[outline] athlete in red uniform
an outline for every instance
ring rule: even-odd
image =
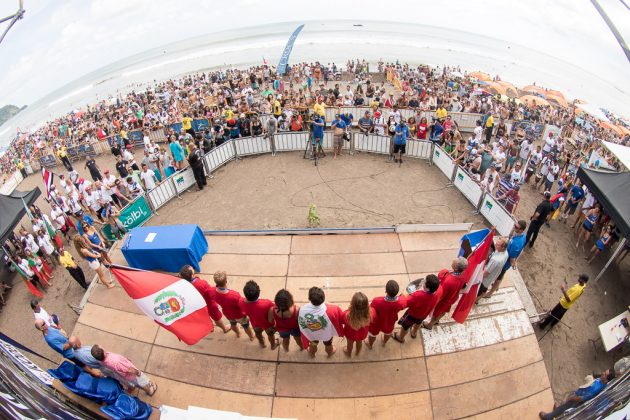
[[[216,294],[216,289],[208,284],[205,280],[195,276],[193,268],[189,265],[185,265],[180,270],[180,277],[188,281],[200,292],[206,303],[208,312],[210,316],[221,329],[226,333],[230,330],[230,327],[226,326],[222,319],[223,315],[218,305],[215,300]]]
[[[385,346],[386,342],[391,338],[398,316],[399,311],[407,307],[407,296],[398,296],[399,290],[399,284],[394,280],[389,280],[386,284],[386,296],[374,298],[370,305],[375,311],[375,318],[371,323],[369,327],[369,334],[367,346],[371,349],[379,333],[383,333],[382,345]]]
[[[398,322],[402,328],[400,335],[394,333],[393,338],[400,343],[404,343],[406,335],[411,327],[411,337],[416,338],[418,329],[423,320],[433,311],[440,298],[440,282],[437,276],[431,274],[426,277],[422,289],[414,291],[407,299],[407,305],[408,309]]]
[[[449,312],[452,305],[457,302],[460,293],[466,285],[466,279],[462,277],[462,273],[466,270],[468,263],[467,259],[463,257],[458,257],[452,261],[452,271],[445,269],[441,270],[438,274],[440,281],[442,292],[440,300],[436,306],[430,322],[421,324],[424,328],[431,329],[442,318],[444,314]]]
[[[216,291],[215,300],[221,307],[223,313],[230,323],[232,332],[233,330],[238,337],[240,337],[240,332],[238,326],[240,324],[252,342],[254,339],[254,334],[249,324],[249,319],[243,312],[240,306],[241,296],[238,292],[227,288],[227,276],[225,271],[218,271],[214,273],[214,281],[216,285]]]
[[[282,341],[282,347],[287,353],[289,349],[290,337],[293,337],[301,351],[305,349],[300,338],[300,332],[298,320],[299,306],[295,305],[291,293],[285,289],[281,289],[276,294],[274,300],[275,306],[269,310],[268,317],[269,322],[274,322],[276,331],[278,332]]]
[[[245,298],[241,298],[240,306],[244,314],[248,316],[253,327],[255,335],[258,340],[261,347],[265,349],[266,345],[262,334],[265,330],[271,345],[271,351],[279,346],[279,342],[275,337],[274,323],[268,319],[269,312],[273,307],[273,302],[267,299],[260,299],[260,288],[254,280],[248,280],[244,286],[243,291]]]
[[[343,312],[343,321],[344,335],[347,341],[347,345],[343,350],[347,357],[351,357],[353,348],[356,345],[355,355],[358,356],[361,352],[363,341],[368,337],[368,327],[375,317],[375,309],[369,306],[369,301],[366,295],[361,292],[356,292],[353,296],[351,300],[349,309]]]

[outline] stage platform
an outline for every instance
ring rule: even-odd
[[[298,351],[293,343],[290,351],[261,349],[244,335],[238,339],[217,329],[195,346],[187,346],[142,314],[119,285],[110,291],[98,284],[85,306],[74,331],[85,344],[99,344],[109,350],[124,354],[159,383],[159,389],[153,398],[139,395],[154,406],[166,405],[186,409],[191,406],[236,412],[250,416],[308,419],[368,418],[383,419],[447,419],[469,417],[534,419],[541,408],[551,407],[554,401],[544,363],[528,316],[512,280],[518,273],[510,270],[498,293],[475,308],[463,326],[447,318],[432,331],[422,330],[422,334],[402,345],[392,340],[383,348],[378,340],[373,350],[365,348],[359,357],[348,358],[342,353],[343,339],[336,339],[337,353],[329,360],[321,348],[315,360]],[[409,281],[449,266],[458,249],[458,242],[465,231],[331,235],[208,236],[209,252],[201,261],[202,276],[211,282],[215,270],[227,270],[230,287],[240,291],[247,280],[253,278],[261,285],[263,297],[272,299],[278,289],[285,287],[292,292],[298,304],[306,303],[308,289],[315,285],[323,287],[328,301],[346,308],[353,293],[360,289],[370,298],[383,294],[385,281],[395,279],[404,287]],[[114,263],[125,263],[119,249],[113,252]]]

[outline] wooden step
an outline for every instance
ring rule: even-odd
[[[508,418],[518,420],[525,420],[537,418],[540,411],[551,411],[554,405],[553,391],[549,388],[528,397],[507,405],[469,417],[471,419],[480,420],[484,420],[488,419],[493,420],[502,420]]]
[[[466,233],[461,231],[455,232],[425,232],[403,233],[398,234],[403,251],[417,251],[440,250],[445,250],[450,249],[455,250],[454,255],[455,257],[460,247],[460,239]]]
[[[249,254],[266,255],[270,254],[285,255],[290,254],[292,237],[290,236],[261,236],[229,235],[223,236],[215,235],[211,235],[206,237],[208,241],[208,254]]]
[[[104,307],[90,303],[84,307],[80,317],[78,323],[105,331],[120,336],[147,343],[153,343],[157,332],[158,326],[154,321],[145,315],[141,315]]]
[[[291,247],[291,254],[304,254],[308,255],[327,254],[347,254],[366,253],[397,252],[401,250],[400,243],[396,234],[360,234],[338,235],[303,235],[294,237]]]
[[[288,255],[264,255],[242,254],[206,254],[200,263],[201,272],[205,275],[211,275],[217,271],[226,271],[228,275],[253,276],[287,276]]]
[[[376,275],[403,274],[407,272],[401,253],[375,253],[371,254],[355,254],[339,255],[335,254],[327,255],[292,255],[290,256],[288,277],[307,276],[353,276]]]

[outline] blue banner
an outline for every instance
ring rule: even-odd
[[[305,24],[302,24],[293,32],[288,41],[283,52],[278,65],[277,70],[277,75],[283,75],[286,71],[290,55],[295,41],[300,32],[303,28]]]
[[[179,123],[175,123],[168,125],[168,127],[169,129],[173,129],[176,135],[179,135],[181,132],[183,124],[181,122]]]
[[[194,119],[192,123],[192,127],[195,132],[203,131],[209,128],[209,123],[208,119]]]
[[[144,135],[142,131],[129,131],[128,136],[131,141],[133,145],[143,144],[143,141]]]

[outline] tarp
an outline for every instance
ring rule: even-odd
[[[624,165],[627,171],[630,171],[630,147],[629,147],[614,143],[605,141],[602,141],[602,143],[609,151],[613,153],[618,160]]]
[[[624,237],[630,238],[630,172],[614,173],[598,171],[580,167],[578,171],[578,178],[587,186],[589,190],[602,205],[605,211],[609,214]]]
[[[15,227],[26,213],[24,206],[24,202],[28,206],[34,203],[37,198],[42,194],[40,190],[37,186],[36,188],[28,192],[13,191],[10,195],[4,195],[0,194],[0,243],[4,243]]]
[[[579,103],[575,106],[590,115],[602,121],[606,122],[610,122],[609,120],[600,108],[594,105],[585,103],[583,103],[585,104]]]

